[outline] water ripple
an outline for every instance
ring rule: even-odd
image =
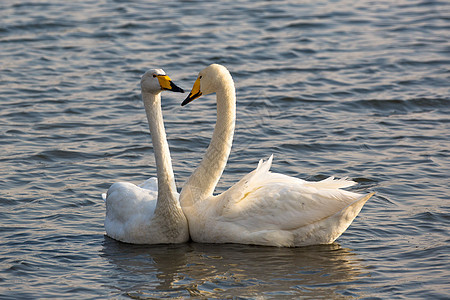
[[[219,2],[173,1],[165,4],[141,1],[67,2],[7,1],[2,5],[0,95],[0,201],[1,207],[0,284],[3,298],[131,298],[191,297],[196,298],[408,298],[449,298],[448,240],[449,212],[448,199],[449,139],[449,4],[445,1],[335,1]],[[212,62],[226,64],[236,82],[238,102],[236,133],[230,160],[216,191],[223,191],[257,166],[258,160],[274,154],[273,171],[310,180],[320,180],[329,176],[350,177],[359,183],[351,189],[360,192],[373,191],[377,193],[336,244],[295,249],[278,249],[237,245],[208,245],[192,243],[149,247],[118,243],[104,236],[103,220],[105,208],[100,196],[113,182],[123,180],[138,183],[156,174],[152,146],[139,89],[140,76],[149,68],[161,67],[182,87],[189,90],[199,70]],[[215,123],[214,96],[204,96],[189,107],[179,107],[185,95],[164,93],[163,110],[178,189],[199,162],[207,146]]]

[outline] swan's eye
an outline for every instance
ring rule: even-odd
[[[153,76],[153,78],[156,78],[157,77],[154,73]]]
[[[199,79],[202,79],[202,76],[200,74]]]

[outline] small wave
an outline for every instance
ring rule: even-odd
[[[81,160],[90,159],[95,159],[103,157],[102,155],[95,154],[91,152],[85,152],[65,150],[46,150],[31,156],[30,159],[42,162],[42,161],[51,162],[62,161],[60,160],[69,161],[73,161],[77,159],[83,159]]]
[[[450,99],[418,98],[417,99],[403,100],[398,100],[394,99],[388,100],[379,99],[365,100],[360,100],[348,102],[342,104],[347,107],[370,108],[379,111],[390,111],[394,110],[398,112],[402,112],[417,111],[425,111],[438,109],[442,109],[450,107]]]

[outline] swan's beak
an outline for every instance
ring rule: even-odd
[[[169,76],[165,75],[158,75],[157,77],[159,82],[162,89],[163,90],[167,90],[175,92],[179,92],[184,93],[184,90],[179,87],[173,83]]]
[[[202,92],[200,90],[200,78],[197,78],[190,93],[186,99],[182,102],[181,106],[183,106],[198,98],[202,95]]]

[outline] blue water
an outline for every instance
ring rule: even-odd
[[[450,4],[446,1],[243,1],[223,2],[169,1],[164,3],[141,1],[4,1],[0,3],[0,299],[67,298],[161,298],[168,297],[267,299],[275,298],[330,299],[448,299],[450,295],[449,206],[450,144]],[[273,171],[310,180],[319,180],[329,176],[350,177],[359,183],[351,190],[376,193],[346,232],[332,245],[285,249],[239,245],[211,245],[192,243],[177,245],[141,246],[122,244],[105,236],[103,225],[105,207],[100,195],[116,180],[138,183],[156,174],[152,148],[139,88],[140,76],[149,68],[162,67],[178,85],[189,91],[198,72],[212,62],[226,65],[235,80],[238,100],[236,132],[231,157],[216,192],[221,192],[257,166],[257,161],[274,153]],[[199,162],[207,146],[215,121],[215,96],[206,96],[181,109],[182,94],[164,93],[163,109],[177,183],[179,188]]]

